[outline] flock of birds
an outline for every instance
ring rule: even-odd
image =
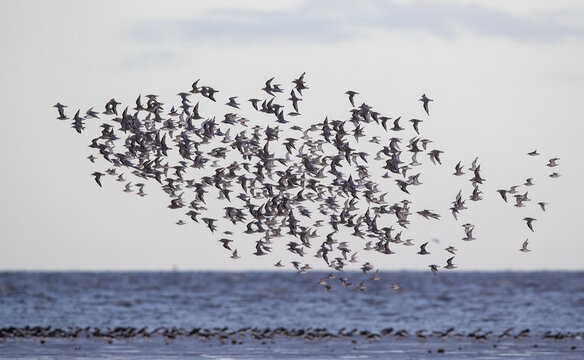
[[[304,74],[294,80],[287,99],[280,94],[289,92],[270,78],[262,89],[264,96],[249,99],[249,110],[264,118],[254,124],[236,112],[243,106],[236,95],[229,97],[225,105],[229,110],[221,120],[201,115],[203,103],[217,101],[218,90],[195,81],[189,91],[178,93],[181,104],[166,111],[156,95],[138,96],[134,109],[127,106],[122,110],[115,98],[108,101],[102,113],[89,108],[83,115],[78,109],[72,117],[72,127],[79,133],[84,132],[86,121],[100,121],[104,115],[111,118],[100,125],[101,133],[88,145],[94,152],[87,158],[93,163],[103,157],[107,169],[91,174],[100,187],[106,178],[124,183],[123,191],[145,196],[147,183],[157,184],[170,198],[169,208],[182,211],[184,215],[176,224],[183,225],[190,221],[204,224],[212,234],[221,234],[219,241],[234,260],[240,258],[236,245],[240,238],[255,237],[255,256],[267,256],[275,245],[283,246],[298,258],[290,264],[301,273],[310,270],[309,251],[332,269],[341,272],[351,264],[358,263],[363,274],[373,273],[373,280],[381,279],[372,262],[358,260],[360,250],[392,255],[399,246],[419,246],[418,255],[429,255],[428,242],[419,245],[404,235],[412,215],[438,221],[442,215],[429,209],[413,209],[413,203],[407,199],[412,189],[422,184],[420,180],[422,164],[426,159],[436,166],[441,165],[441,150],[431,147],[432,140],[420,136],[421,119],[384,116],[365,103],[356,106],[357,91],[346,91],[351,108],[346,120],[328,120],[304,125],[298,120],[304,93],[308,90]],[[457,222],[459,213],[467,209],[467,201],[477,202],[483,200],[481,166],[476,158],[468,169],[459,161],[454,167],[453,177],[468,175],[473,190],[466,196],[460,190],[449,209]],[[530,201],[527,188],[534,185],[532,177],[523,184],[497,190],[505,202],[515,200],[514,206],[520,208]],[[443,249],[451,255],[444,266],[428,265],[434,276],[441,269],[454,269],[455,246]],[[465,223],[463,241],[473,241],[474,224]],[[319,281],[330,293],[335,275],[331,273]],[[66,113],[67,106],[57,103],[58,120],[70,120]],[[424,94],[420,99],[425,114],[429,117],[431,99]],[[212,214],[219,209],[207,206],[218,204],[223,201],[223,220]],[[524,217],[527,227],[534,232],[534,217]],[[348,278],[337,275],[342,286],[353,286]],[[358,149],[366,140],[376,152]],[[559,158],[551,158],[547,166],[551,168],[558,166]],[[407,141],[397,135],[406,134],[408,126],[412,135]],[[232,231],[220,223],[232,224],[240,230]],[[527,239],[519,251],[529,252]],[[364,280],[356,288],[363,291],[367,288]],[[546,202],[539,202],[542,211],[546,210]],[[548,176],[555,178],[561,176],[554,171]],[[531,151],[528,156],[539,156],[538,151]],[[287,266],[280,260],[274,266]],[[387,184],[394,184],[395,188],[389,190]],[[400,284],[395,283],[391,286],[397,290]]]

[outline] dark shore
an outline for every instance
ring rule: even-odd
[[[195,338],[205,340],[217,339],[222,342],[240,341],[241,339],[261,341],[283,338],[296,338],[308,341],[315,340],[352,340],[359,339],[372,341],[392,338],[399,339],[412,338],[421,341],[433,338],[444,339],[461,339],[466,338],[478,341],[514,339],[519,340],[529,338],[547,340],[582,340],[584,336],[583,332],[554,332],[548,331],[541,335],[533,335],[529,329],[516,330],[512,328],[498,334],[491,331],[483,331],[479,329],[467,333],[459,332],[452,328],[441,331],[431,331],[423,330],[412,332],[402,329],[387,328],[377,332],[356,329],[342,329],[335,332],[329,331],[325,328],[290,329],[284,327],[272,328],[254,328],[248,327],[235,330],[226,327],[209,329],[201,328],[188,329],[172,327],[160,327],[151,330],[146,327],[141,328],[131,327],[121,327],[102,329],[94,327],[69,327],[65,329],[39,326],[28,326],[20,328],[14,327],[0,328],[0,339],[27,338],[43,338],[50,339],[55,338],[66,339],[87,338],[111,340],[160,337],[165,339],[188,338]]]
[[[388,328],[378,332],[354,329],[331,332],[325,329],[245,328],[234,330],[223,328],[204,329],[200,328],[187,329],[162,327],[150,330],[146,328],[120,327],[112,329],[86,328],[64,328],[38,327],[9,327],[0,329],[0,359],[35,359],[39,358],[72,359],[82,358],[153,359],[163,358],[170,359],[216,358],[233,359],[336,359],[341,358],[390,359],[430,358],[491,359],[512,357],[522,359],[548,359],[552,356],[564,359],[584,359],[584,333],[559,332],[534,335],[527,329],[515,331],[511,329],[502,333],[484,332],[479,329],[469,333],[461,333],[451,328],[444,331],[424,331],[410,332]]]

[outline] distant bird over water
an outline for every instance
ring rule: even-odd
[[[453,269],[457,267],[453,264],[453,261],[454,257],[449,257],[451,258],[447,259],[447,265],[446,265],[442,268],[449,269]]]
[[[430,254],[426,249],[426,247],[428,243],[427,241],[426,243],[425,243],[420,246],[420,251],[416,254],[425,255]]]
[[[437,265],[431,264],[433,265],[429,265],[430,269],[434,276],[436,276],[438,271]]]

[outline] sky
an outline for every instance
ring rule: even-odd
[[[289,89],[291,81],[306,71],[307,90],[302,105],[302,118],[316,123],[328,117],[347,120],[349,107],[345,90],[359,91],[358,99],[391,116],[423,117],[422,130],[444,154],[443,167],[429,167],[415,198],[441,212],[445,221],[429,223],[415,218],[409,234],[419,243],[428,241],[436,257],[430,260],[409,249],[388,257],[367,254],[381,270],[427,270],[428,261],[446,262],[445,246],[454,245],[460,249],[455,261],[459,270],[584,270],[584,247],[578,226],[583,197],[579,181],[584,178],[581,103],[584,86],[584,7],[580,1],[474,1],[466,0],[420,1],[256,1],[171,1],[162,3],[146,1],[16,1],[4,2],[0,18],[0,103],[3,109],[2,136],[3,171],[0,180],[0,270],[271,270],[278,259],[287,264],[294,258],[283,246],[275,246],[271,256],[253,257],[254,240],[243,235],[236,239],[242,259],[233,260],[202,224],[175,225],[178,214],[167,208],[168,198],[153,185],[148,197],[127,196],[113,180],[98,188],[90,174],[98,169],[88,161],[90,134],[77,134],[68,123],[57,121],[56,102],[68,105],[68,116],[78,109],[102,109],[110,98],[131,106],[139,94],[158,94],[163,103],[179,105],[178,92],[189,90],[196,78],[220,90],[218,104],[205,104],[206,115],[222,117],[228,96],[240,95],[240,100],[262,95],[260,89],[271,76]],[[447,210],[461,185],[450,174],[459,160],[468,166],[477,155],[483,167],[485,201],[468,211],[468,219],[454,222]],[[545,214],[532,202],[526,210],[506,206],[495,190],[524,182],[530,176],[537,185],[529,189],[532,199],[550,203]],[[476,242],[463,242],[461,223],[466,220],[474,222]],[[559,179],[548,179],[547,159],[559,156]],[[418,100],[423,93],[434,99],[429,117],[424,113]],[[531,215],[537,219],[535,232],[529,232],[521,218]],[[527,237],[532,253],[518,252]],[[536,148],[542,155],[534,159],[525,155]],[[248,108],[244,110],[248,117],[258,116]]]

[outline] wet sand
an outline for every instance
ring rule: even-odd
[[[517,359],[584,359],[583,333],[547,333],[543,335],[533,335],[526,329],[499,334],[477,331],[463,334],[451,329],[443,331],[422,331],[411,333],[400,330],[386,329],[378,333],[355,330],[345,330],[333,333],[323,329],[256,329],[248,328],[236,330],[224,329],[190,329],[162,328],[154,329],[118,328],[114,329],[78,328],[58,329],[34,327],[0,329],[0,359],[52,359],[105,358],[128,359],[196,359],[213,358],[236,359],[340,359],[418,359],[422,358],[465,359],[494,359],[511,357]]]

